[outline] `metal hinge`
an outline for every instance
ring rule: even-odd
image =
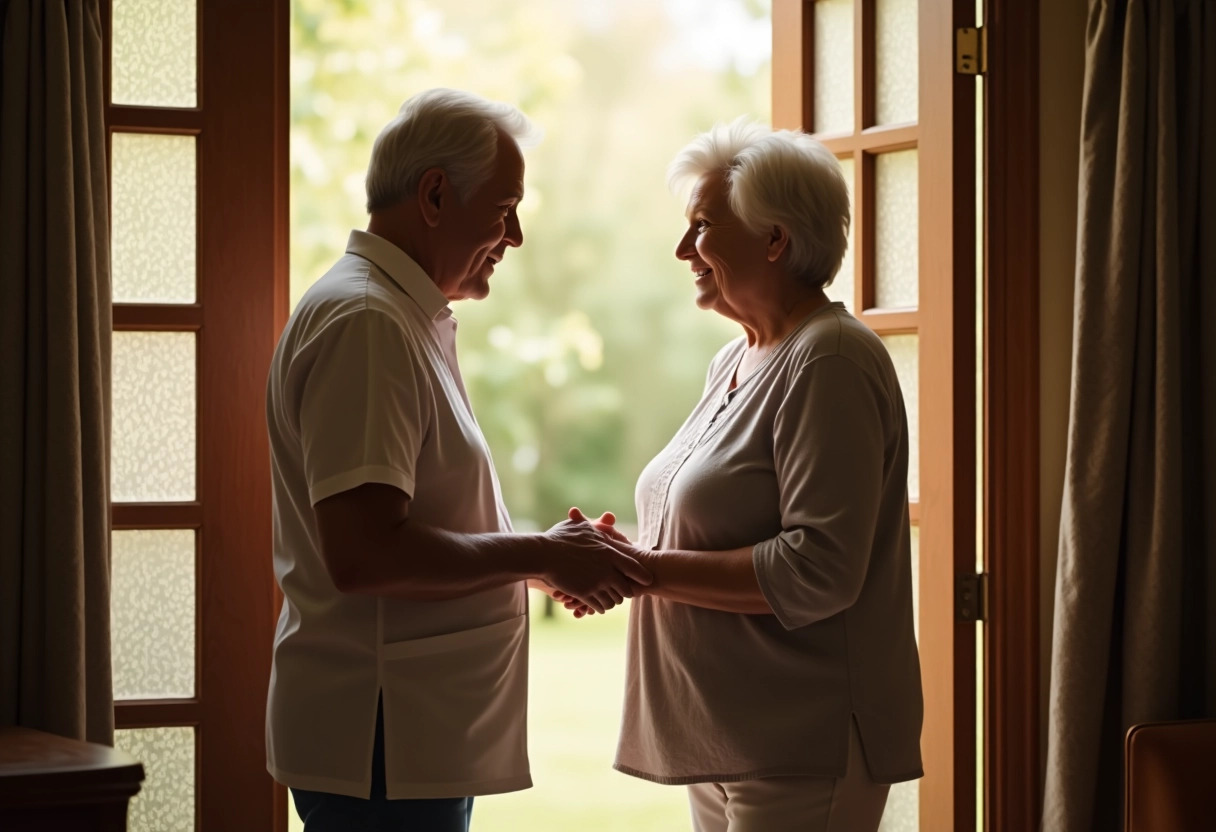
[[[987,619],[987,573],[964,573],[956,576],[955,610],[957,619],[963,621],[982,621]]]
[[[985,27],[971,27],[956,29],[956,73],[967,75],[981,75],[987,72],[987,33]]]

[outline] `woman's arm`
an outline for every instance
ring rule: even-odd
[[[621,550],[641,562],[651,574],[653,580],[649,586],[637,588],[635,594],[649,594],[669,600],[720,611],[747,614],[772,614],[773,610],[760,589],[753,564],[753,547],[749,546],[732,550],[714,551],[668,550],[645,550],[635,547],[615,526],[615,517],[610,513],[606,513],[597,520],[590,521],[594,527],[619,545]],[[558,595],[553,596],[580,617],[590,611],[576,600]],[[577,508],[571,510],[570,518],[578,522],[587,520]]]
[[[632,548],[628,551],[652,573],[653,583],[639,592],[691,605],[727,612],[750,614],[772,614],[773,610],[760,589],[753,564],[753,547],[748,546],[733,550],[717,551],[663,550],[648,551]]]

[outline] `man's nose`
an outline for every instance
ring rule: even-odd
[[[517,214],[516,210],[511,210],[508,215],[506,223],[506,231],[503,239],[509,245],[515,247],[521,246],[523,241],[522,227]]]

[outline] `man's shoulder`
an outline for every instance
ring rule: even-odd
[[[346,253],[306,291],[297,305],[293,318],[309,318],[315,326],[327,326],[342,319],[363,316],[375,319],[386,319],[405,331],[416,331],[427,322],[415,303],[375,264],[357,255]]]

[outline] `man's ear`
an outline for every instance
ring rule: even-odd
[[[771,262],[776,262],[788,248],[790,243],[790,239],[787,231],[782,226],[773,226],[771,230],[767,248],[767,259]]]
[[[433,228],[439,224],[439,216],[449,197],[450,182],[441,168],[430,168],[422,175],[417,190],[417,197],[421,216],[426,224]]]

